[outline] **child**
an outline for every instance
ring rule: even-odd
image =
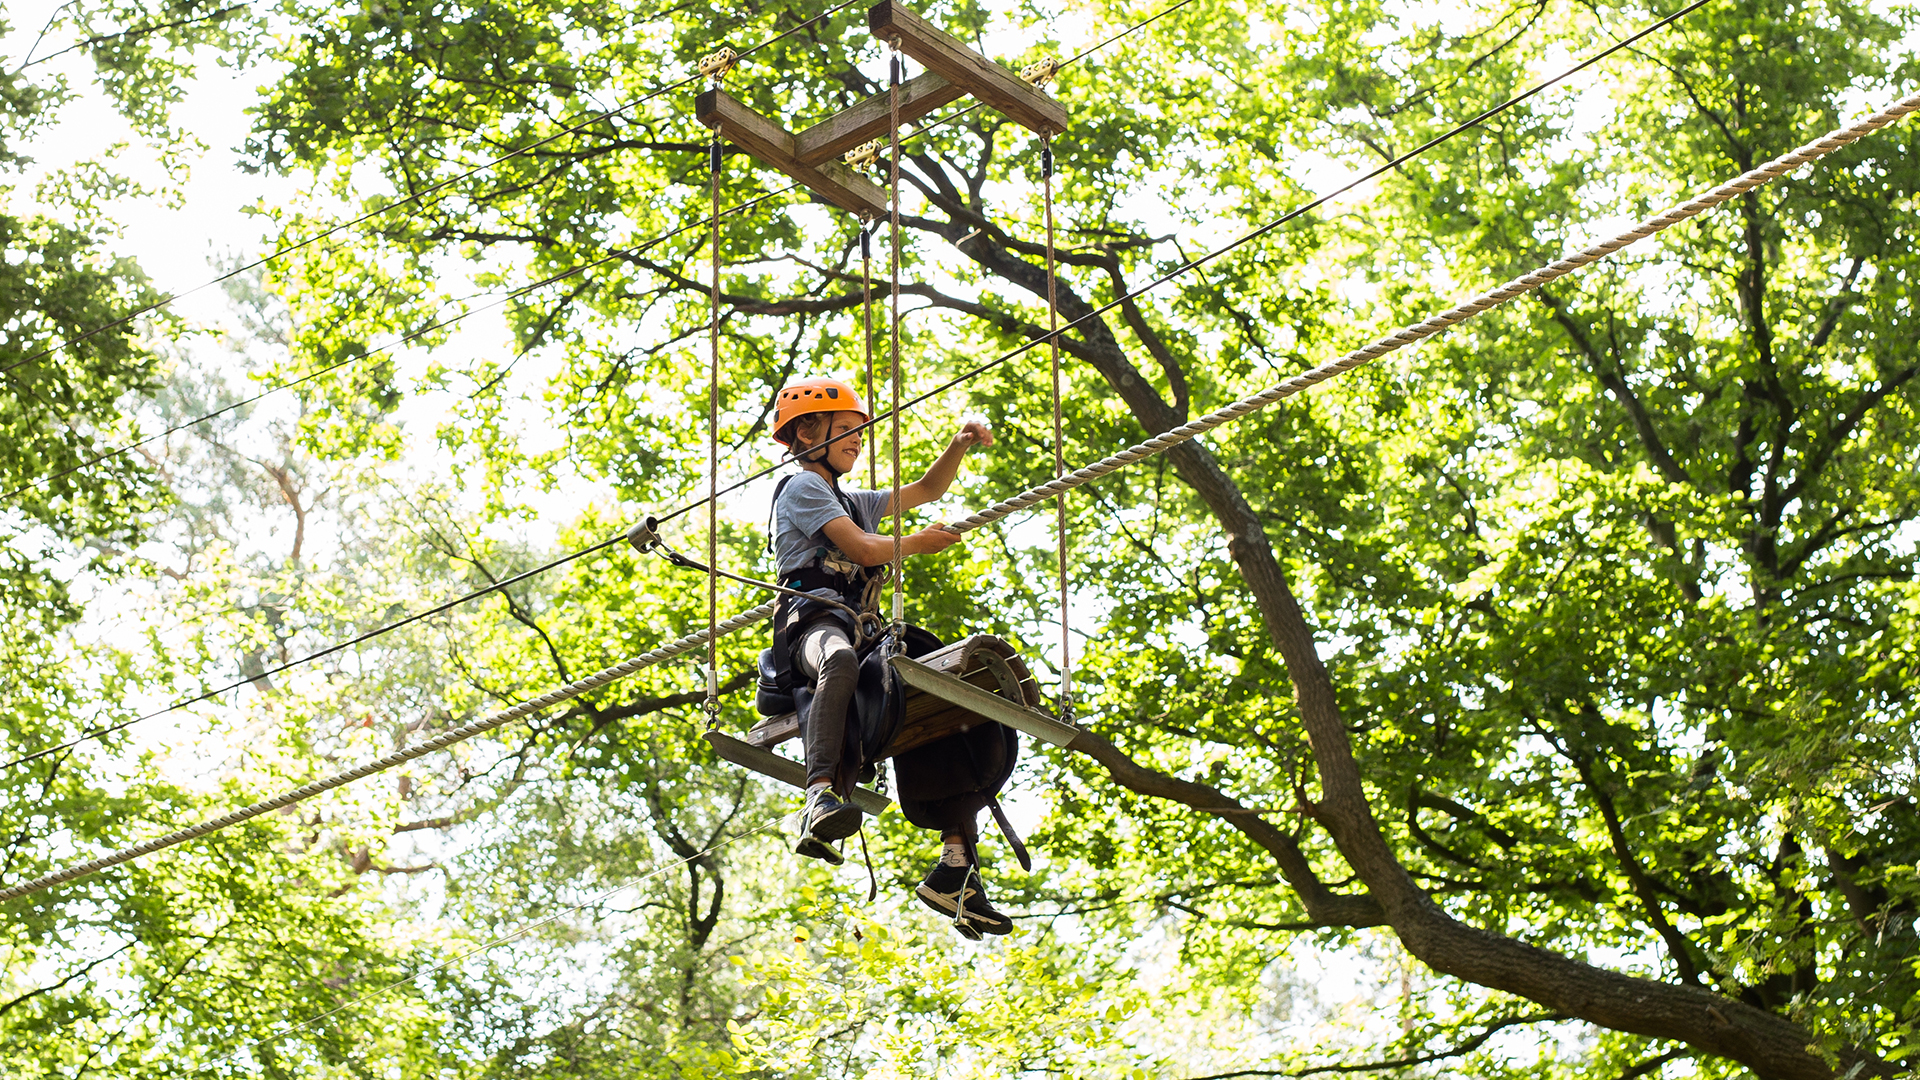
[[[794,382],[778,392],[773,423],[774,439],[795,455],[801,470],[782,481],[774,497],[772,541],[780,583],[865,612],[874,611],[894,549],[892,537],[879,532],[894,512],[890,491],[842,490],[838,481],[855,467],[862,449],[861,428],[872,417],[849,383],[818,377]],[[843,607],[782,596],[776,618],[776,662],[790,668],[795,684],[812,687],[813,698],[802,719],[808,790],[799,819],[796,853],[838,864],[843,858],[830,843],[850,836],[860,828],[862,811],[839,797],[853,784],[859,751],[848,746],[846,725],[859,671],[854,620]],[[958,917],[989,933],[1007,933],[1012,923],[988,904],[961,835],[945,835],[942,858],[918,892],[924,901],[947,916]],[[969,448],[991,446],[994,438],[985,423],[969,420],[920,479],[900,488],[902,511],[933,501],[945,494]],[[903,555],[932,554],[957,543],[960,537],[934,525],[901,538]]]

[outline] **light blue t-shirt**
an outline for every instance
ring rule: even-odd
[[[835,496],[827,481],[810,471],[802,470],[786,481],[774,506],[772,539],[778,573],[783,576],[812,562],[817,548],[830,545],[821,534],[825,526],[837,518],[848,516],[846,507]],[[881,513],[888,502],[890,491],[842,490],[854,509],[853,521],[864,531],[875,532]]]

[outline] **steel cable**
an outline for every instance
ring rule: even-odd
[[[704,627],[673,642],[594,673],[542,695],[445,732],[426,741],[207,821],[0,891],[0,903],[56,886],[164,849],[199,838],[454,745],[526,717],[626,677],[645,668],[701,648],[710,638]],[[718,637],[771,617],[774,605],[764,604],[717,624]]]
[[[955,533],[968,532],[1078,487],[1135,462],[1156,455],[1260,409],[1471,319],[1856,141],[1920,109],[1919,93],[1863,120],[1838,129],[1645,221],[1611,239],[1586,247],[1448,309],[1256,394],[946,526]],[[452,730],[426,742],[227,815],[0,892],[0,902],[35,892],[222,829],[454,744],[536,712],[708,643],[708,631],[700,630],[666,646],[601,671],[515,707]],[[771,617],[774,605],[764,604],[721,623],[716,638]]]
[[[600,257],[517,288],[485,304],[413,330],[362,353],[337,360],[195,418],[171,426],[162,431],[122,445],[64,469],[35,480],[0,495],[0,500],[10,499],[80,471],[256,403],[273,394],[298,386],[328,373],[390,351],[437,330],[445,329],[471,316],[495,309],[529,294],[619,259],[637,256],[677,236],[705,224],[704,219],[649,239],[636,247],[617,249]],[[796,183],[739,204],[721,213],[740,212],[800,187]]]
[[[1057,341],[1059,335],[1212,260],[1232,251],[1473,128],[1670,25],[1712,0],[1695,0],[1564,71],[1488,109],[1383,164],[1245,234],[1073,320],[1048,335],[1030,341],[902,403],[901,408],[911,408],[1050,341]],[[226,687],[7,762],[0,769],[22,764],[233,690],[253,681],[245,678]],[[498,584],[291,662],[272,670],[273,674],[379,636],[424,617],[497,590]],[[1064,66],[1114,42],[1191,2],[1182,0],[1064,62]],[[566,564],[620,542],[624,536],[614,536],[588,548],[563,556],[512,580],[517,580]],[[724,496],[768,475],[796,459],[790,453],[718,491]],[[718,497],[711,493],[708,498],[690,502],[658,519],[659,524],[669,523]],[[959,110],[910,134],[923,134],[978,109],[978,103]],[[889,417],[884,414],[827,441],[832,441],[869,430]],[[679,231],[698,226],[695,222]]]
[[[22,366],[78,344],[156,310],[286,256],[404,206],[415,203],[449,187],[535,151],[569,135],[579,133],[699,79],[698,73],[658,88],[624,104],[557,131],[526,146],[521,147],[353,219],[335,225],[310,238],[273,251],[249,263],[183,291],[166,296],[122,316],[0,368],[2,376]],[[738,54],[740,60],[849,7],[858,0],[844,0],[822,14],[808,17],[794,26]]]

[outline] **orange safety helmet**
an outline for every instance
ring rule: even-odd
[[[871,414],[852,386],[840,380],[828,378],[812,378],[795,381],[782,388],[776,395],[773,437],[779,445],[790,447],[793,435],[792,426],[801,416],[814,413],[850,411],[860,414],[863,423],[871,420]]]

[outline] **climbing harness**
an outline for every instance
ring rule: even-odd
[[[862,640],[869,640],[879,633],[877,616],[847,604],[801,589],[751,577],[704,564],[672,548],[658,536],[658,518],[648,517],[628,532],[628,540],[636,550],[644,554],[656,554],[669,564],[706,575],[716,575],[787,597],[818,603],[840,610],[849,616],[861,630]]]

